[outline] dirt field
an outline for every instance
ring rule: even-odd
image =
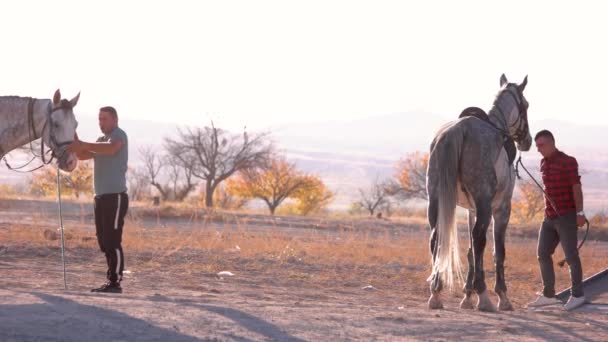
[[[533,239],[522,238],[515,234],[508,239],[506,277],[515,311],[490,313],[457,309],[461,294],[446,295],[446,310],[431,311],[426,308],[428,266],[427,233],[423,227],[373,220],[333,220],[286,218],[270,221],[262,216],[240,217],[231,221],[206,216],[184,221],[164,219],[160,227],[149,227],[155,219],[143,214],[133,216],[125,228],[126,270],[123,294],[93,294],[88,291],[104,282],[104,258],[97,248],[89,216],[80,217],[78,204],[66,211],[68,289],[64,291],[59,241],[45,238],[44,230],[56,230],[57,220],[51,203],[4,201],[0,208],[0,341],[292,341],[370,340],[389,341],[430,340],[482,340],[503,341],[549,340],[554,341],[605,341],[608,334],[608,313],[603,305],[567,313],[555,306],[534,312],[524,308],[526,302],[534,298],[539,282]],[[606,267],[608,252],[605,242],[591,240],[582,252],[585,274],[590,275]],[[493,288],[492,255],[489,247],[486,256],[486,274],[489,288]],[[567,272],[557,268],[559,288],[567,285]],[[607,298],[597,297],[595,303],[608,303]],[[221,271],[231,272],[233,276],[217,275]],[[25,217],[18,212],[36,212]]]

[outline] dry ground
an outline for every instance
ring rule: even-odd
[[[144,228],[140,217],[130,220],[125,227],[124,247],[127,261],[123,295],[93,295],[88,290],[104,280],[104,258],[98,250],[90,222],[68,222],[66,248],[68,290],[64,290],[59,242],[44,238],[44,231],[57,226],[53,218],[41,216],[24,224],[16,220],[0,224],[0,341],[97,341],[298,340],[317,341],[340,340],[493,340],[500,341],[549,340],[604,341],[608,335],[608,314],[597,311],[564,312],[556,308],[533,312],[524,309],[525,303],[533,298],[539,284],[534,241],[513,235],[508,238],[506,272],[511,300],[516,308],[513,312],[487,313],[458,310],[459,294],[447,295],[446,310],[430,311],[426,309],[429,262],[426,230],[421,227],[374,220],[343,221],[338,225],[320,222],[316,225],[304,224],[296,218],[284,218],[268,226],[238,222],[232,225],[207,224],[212,218],[184,227],[164,224],[164,228]],[[605,269],[608,253],[605,242],[590,241],[581,252],[586,275]],[[491,289],[493,282],[490,247],[486,255],[486,275]],[[566,287],[568,280],[567,270],[557,269],[558,288]],[[220,271],[231,271],[234,276],[217,276]]]

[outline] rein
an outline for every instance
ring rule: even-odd
[[[552,198],[548,195],[544,189],[539,183],[532,175],[524,165],[521,159],[521,152],[516,163],[515,170],[517,178],[521,179],[519,174],[518,167],[520,164],[524,170],[528,175],[535,183],[540,190],[541,190],[553,209],[559,217],[559,213],[558,213],[556,205]],[[581,249],[585,242],[588,236],[590,225],[589,221],[586,218],[586,230],[583,238],[577,248],[577,252]],[[562,268],[565,264],[566,260],[565,258],[557,263]]]

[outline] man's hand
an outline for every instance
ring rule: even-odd
[[[577,225],[577,227],[581,227],[585,225],[586,221],[586,219],[585,215],[577,215],[576,221]]]
[[[84,151],[84,146],[83,142],[80,141],[77,134],[75,133],[73,142],[69,145],[68,144],[67,151],[69,152],[78,154],[79,153]]]

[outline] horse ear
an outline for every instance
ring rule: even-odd
[[[78,102],[80,94],[80,91],[74,98],[70,100],[70,103],[72,108],[75,107]]]
[[[53,100],[53,104],[57,105],[59,104],[61,100],[61,96],[60,91],[61,90],[57,89],[54,95]]]
[[[500,78],[500,86],[503,87],[506,83],[507,85],[508,81],[504,73],[503,73]]]
[[[523,92],[526,86],[528,81],[527,78],[528,77],[527,74],[523,81],[518,87],[521,93],[522,92]]]

